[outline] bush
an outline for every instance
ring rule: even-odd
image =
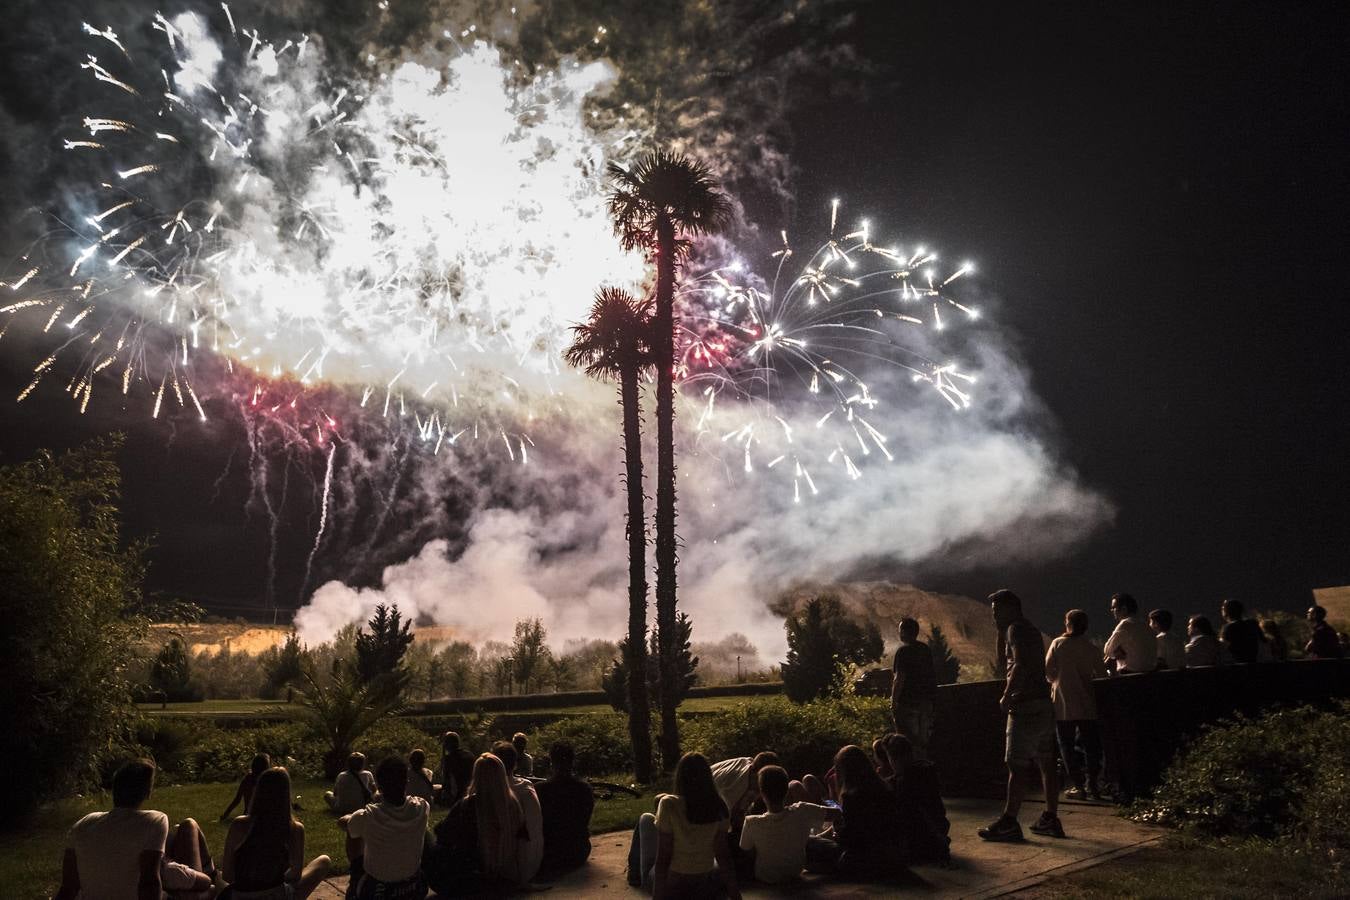
[[[697,750],[713,761],[734,757],[751,756],[762,750],[774,750],[793,778],[809,773],[822,774],[830,767],[834,754],[844,745],[854,743],[868,748],[875,738],[892,730],[888,701],[882,699],[854,697],[799,704],[780,698],[749,701],[719,713],[685,720],[683,742],[687,750]]]
[[[1205,835],[1294,840],[1320,846],[1350,846],[1350,704],[1343,702],[1332,711],[1303,707],[1272,712],[1253,719],[1242,717],[1207,728],[1169,767],[1153,798],[1136,804],[1130,814],[1138,820],[1193,829]]]
[[[626,716],[607,713],[598,713],[566,717],[542,728],[532,735],[531,744],[535,755],[546,754],[553,742],[561,740],[571,743],[575,751],[577,775],[588,776],[633,771],[634,763]]]

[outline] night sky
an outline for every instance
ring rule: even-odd
[[[978,597],[1006,585],[1025,595],[1042,628],[1054,628],[1060,610],[1077,604],[1101,615],[1112,591],[1130,590],[1144,605],[1215,614],[1224,595],[1263,607],[1300,608],[1313,587],[1350,583],[1350,361],[1347,357],[1348,69],[1350,29],[1343,6],[1307,3],[1006,4],[885,2],[861,9],[849,36],[872,69],[867,89],[829,97],[810,91],[791,115],[797,220],[818,216],[832,196],[868,199],[853,211],[975,258],[984,287],[1001,298],[991,312],[1021,352],[1063,461],[1117,506],[1116,518],[1064,559],[998,567],[999,549],[958,548],[915,571],[868,571]],[[265,553],[265,536],[236,508],[206,505],[175,519],[173,496],[208,496],[229,452],[227,434],[186,436],[198,454],[191,470],[172,467],[163,432],[132,432],[127,507],[130,530],[161,533],[151,585],[225,603],[243,602],[240,591],[212,588]],[[113,407],[78,420],[68,404],[14,405],[11,388],[23,371],[1,344],[0,458],[9,461],[125,423]],[[192,549],[202,540],[221,550],[207,558]],[[294,522],[301,543],[313,523]]]

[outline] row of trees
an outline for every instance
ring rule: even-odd
[[[650,646],[655,657],[656,695],[660,712],[659,738],[662,766],[671,769],[681,753],[676,711],[682,695],[678,647],[676,497],[674,446],[674,382],[677,338],[674,304],[678,267],[690,249],[692,237],[721,231],[730,220],[731,206],[704,165],[679,154],[657,150],[630,168],[612,164],[609,171],[613,186],[607,205],[624,249],[643,251],[656,268],[654,296],[638,298],[615,287],[600,288],[588,321],[575,327],[575,341],[565,354],[569,363],[598,378],[618,381],[623,420],[629,563],[629,631],[623,642],[623,666],[627,680],[627,705],[637,780],[647,783],[653,776],[648,666],[646,551],[647,531],[641,450],[640,381],[647,372],[654,370],[656,383],[657,483],[655,511],[656,623]]]

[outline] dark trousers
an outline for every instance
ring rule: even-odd
[[[1076,787],[1081,788],[1086,784],[1094,788],[1098,785],[1102,758],[1102,743],[1098,720],[1093,720],[1056,721],[1056,732],[1061,756],[1070,779]]]

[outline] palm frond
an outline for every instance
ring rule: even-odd
[[[588,375],[602,379],[617,377],[630,367],[639,369],[649,364],[651,351],[650,328],[650,301],[636,299],[626,291],[613,287],[603,287],[597,292],[587,321],[573,326],[574,340],[564,352],[564,358],[569,365],[584,369]]]
[[[611,162],[608,171],[613,187],[606,203],[617,233],[626,250],[652,247],[657,219],[665,216],[677,231],[694,235],[716,233],[726,228],[732,216],[732,206],[708,166],[700,161],[668,150],[658,150],[639,159],[630,169]]]

